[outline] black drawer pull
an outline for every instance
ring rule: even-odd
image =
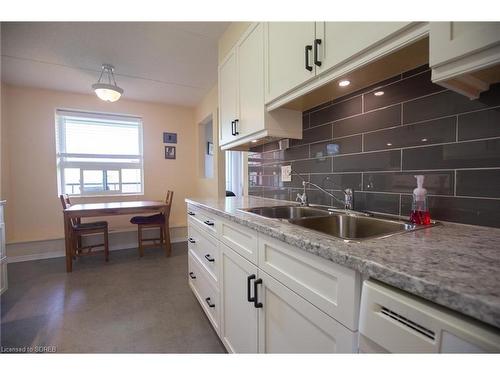
[[[191,211],[190,212],[189,210],[188,215],[193,216],[195,216],[195,213]]]
[[[189,237],[188,240],[189,242],[194,244],[195,243],[197,242],[191,237]]]
[[[239,133],[237,130],[237,125],[239,121],[240,120],[236,119],[234,121],[234,134],[232,135],[236,136],[240,134]]]
[[[314,44],[314,64],[319,67],[322,65],[322,64],[318,57],[318,45],[321,45],[322,41],[321,39],[315,39]]]
[[[209,297],[205,298],[205,300],[206,301],[208,306],[212,308],[216,307],[215,306],[215,304],[211,303],[211,299],[212,298]]]
[[[189,275],[191,279],[196,279],[196,277],[193,272],[189,272]]]
[[[312,49],[312,45],[306,45],[305,48],[305,69],[312,72],[313,68],[310,64],[309,66],[309,53]]]
[[[211,254],[206,254],[205,257],[206,260],[207,258],[207,261],[212,262],[216,261],[215,260],[215,258],[211,258],[210,255]]]
[[[205,223],[203,224],[205,224],[209,226],[214,226],[214,222],[210,221],[211,220],[207,220],[203,222]]]
[[[253,302],[255,301],[255,297],[251,297],[251,280],[255,279],[257,275],[253,274],[249,276],[248,275],[247,282],[247,298],[248,302]]]
[[[234,137],[236,135],[235,132],[235,122],[233,121],[231,121],[231,133]]]
[[[263,280],[260,278],[254,281],[254,295],[253,299],[255,309],[256,308],[262,308],[263,306],[264,305],[260,302],[258,302],[258,290],[257,286],[258,284],[262,284]]]

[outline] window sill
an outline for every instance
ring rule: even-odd
[[[70,198],[76,198],[74,199],[83,198],[95,198],[114,197],[143,197],[145,193],[122,194],[124,193],[120,194],[106,194],[78,195],[69,195]]]

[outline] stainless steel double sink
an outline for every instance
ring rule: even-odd
[[[407,221],[389,219],[352,211],[340,210],[328,210],[328,208],[296,206],[297,205],[283,205],[281,206],[259,207],[240,210],[249,213],[268,218],[286,220],[292,224],[296,225],[349,241],[360,241],[369,239],[380,238],[408,232],[436,225],[435,221],[430,225],[416,225]]]

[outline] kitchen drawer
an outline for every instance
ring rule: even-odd
[[[189,225],[188,230],[188,249],[196,256],[199,261],[214,285],[218,288],[219,274],[219,264],[220,262],[218,241],[210,235],[199,229],[197,226]]]
[[[187,213],[190,220],[188,221],[197,225],[201,228],[208,233],[212,234],[213,236],[217,237],[218,229],[218,219],[217,215],[212,214],[207,211],[193,205],[188,205]]]
[[[353,270],[336,264],[330,261],[305,252],[285,243],[264,235],[259,236],[259,267],[264,271],[282,283],[327,314],[338,321],[351,330],[356,331],[358,327],[360,291],[360,274]]]
[[[6,290],[7,290],[8,283],[7,276],[7,258],[5,257],[0,260],[0,294],[1,294]]]
[[[208,280],[206,274],[202,269],[202,267],[192,252],[188,252],[188,274],[189,284],[192,290],[206,314],[217,333],[220,335],[220,298],[219,293]]]
[[[236,252],[251,262],[257,265],[258,257],[258,236],[256,232],[249,228],[221,218],[219,221],[219,236],[220,240]]]

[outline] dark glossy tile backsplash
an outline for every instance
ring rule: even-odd
[[[415,174],[426,175],[425,186],[428,190],[431,215],[434,219],[496,227],[500,227],[500,84],[494,85],[477,100],[471,100],[432,83],[428,66],[423,66],[385,80],[366,89],[328,102],[303,113],[303,140],[290,140],[291,148],[280,151],[277,142],[256,147],[249,154],[249,194],[259,196],[295,201],[296,194],[301,191],[301,180],[294,175],[291,182],[281,182],[281,166],[289,165],[306,179],[321,186],[342,199],[341,189],[348,187],[355,189],[355,209],[408,216],[411,208],[411,193],[416,184]],[[311,203],[339,206],[332,198],[316,190],[307,190]],[[376,91],[384,91],[382,96],[374,96]]]

